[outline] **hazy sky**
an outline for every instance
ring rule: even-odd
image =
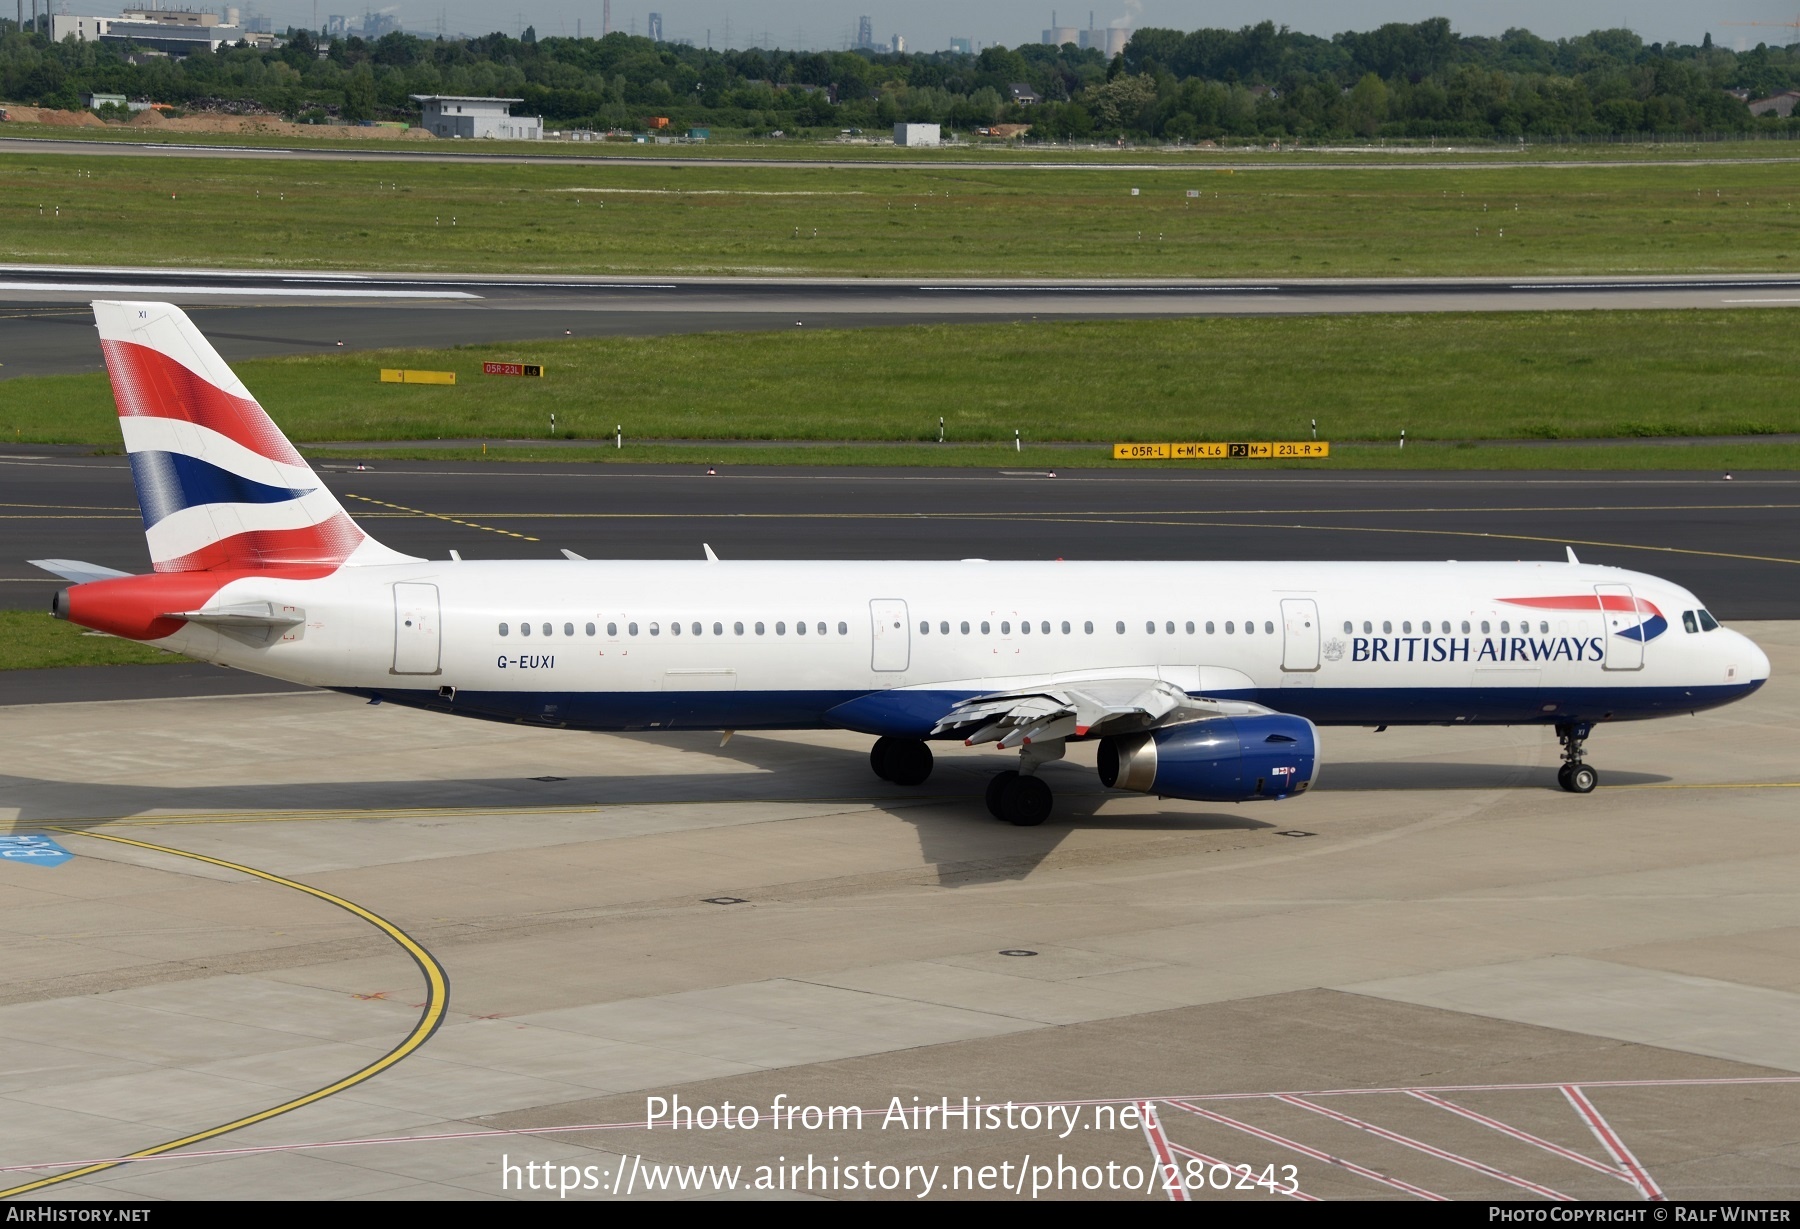
[[[1738,26],[1730,22],[1794,22],[1797,10],[1791,0],[1721,0],[1699,5],[1673,0],[1369,0],[1347,4],[1316,0],[1116,0],[1103,5],[1087,0],[1075,6],[1054,0],[1057,25],[1086,27],[1091,8],[1096,24],[1193,28],[1208,26],[1233,28],[1266,19],[1319,35],[1444,15],[1463,33],[1498,34],[1515,25],[1551,38],[1624,25],[1650,41],[1697,42],[1708,30],[1722,46],[1800,41],[1800,33],[1778,26]],[[764,40],[781,47],[836,48],[852,41],[860,13],[871,16],[878,40],[900,33],[911,50],[944,49],[952,36],[1012,45],[1035,40],[1051,22],[1052,4],[1011,0],[905,0],[612,0],[613,29],[646,33],[646,15],[654,7],[663,14],[665,36],[704,44],[710,28],[713,47],[760,45]],[[448,30],[475,33],[501,28],[514,32],[528,22],[544,34],[598,34],[601,24],[602,0],[518,0],[493,5],[474,0],[398,0],[398,14],[407,28],[429,32],[442,17]],[[247,10],[272,16],[278,24],[306,24],[335,11],[355,15],[384,4],[374,0],[238,0]],[[79,0],[57,0],[70,11],[112,8]],[[180,3],[215,7],[227,0],[176,0]]]

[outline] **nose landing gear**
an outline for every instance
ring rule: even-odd
[[[1579,794],[1590,794],[1596,787],[1598,778],[1595,769],[1581,761],[1583,746],[1592,729],[1591,723],[1559,723],[1555,728],[1563,750],[1563,764],[1557,775],[1558,784],[1566,791]]]

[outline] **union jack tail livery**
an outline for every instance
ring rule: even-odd
[[[155,572],[253,571],[284,568],[399,563],[411,560],[370,539],[355,523],[229,367],[181,310],[167,303],[95,301],[93,307]]]

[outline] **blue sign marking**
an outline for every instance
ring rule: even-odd
[[[58,866],[74,856],[49,837],[34,835],[18,835],[14,836],[0,836],[0,861],[17,862],[47,867]]]

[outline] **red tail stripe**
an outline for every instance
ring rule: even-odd
[[[1589,594],[1551,597],[1520,597],[1497,599],[1511,605],[1557,610],[1590,610],[1599,609],[1643,613],[1660,616],[1661,612],[1655,605],[1644,599],[1614,594]]]
[[[104,339],[101,344],[120,417],[144,416],[184,420],[212,430],[273,461],[304,467],[305,462],[256,402],[227,393],[161,352],[136,343]]]
[[[366,537],[343,511],[318,525],[291,529],[246,531],[207,545],[187,555],[155,562],[156,573],[173,573],[230,570],[267,570],[293,566],[324,565],[328,570],[342,564]]]

